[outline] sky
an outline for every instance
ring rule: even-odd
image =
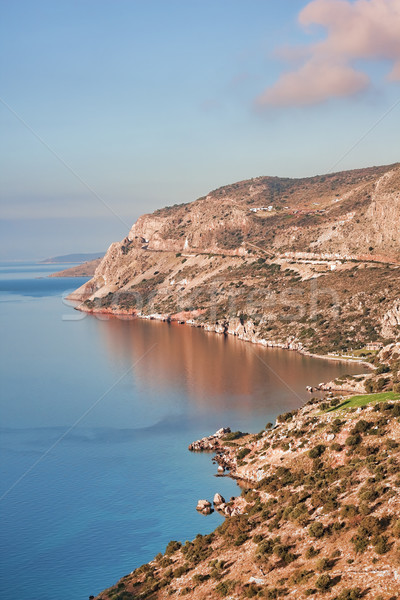
[[[0,260],[43,258],[64,253],[104,251],[111,242],[123,238],[139,215],[166,205],[191,201],[221,186],[260,175],[299,177],[400,161],[400,0],[109,0],[0,0],[0,213]]]

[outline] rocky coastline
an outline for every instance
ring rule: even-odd
[[[400,401],[399,393],[392,401],[380,402],[377,395],[361,406],[346,409],[336,402],[343,398],[312,399],[299,409],[279,416],[276,422],[257,434],[232,433],[228,426],[189,445],[191,451],[215,452],[214,461],[237,480],[243,482],[241,495],[226,501],[218,492],[212,500],[199,500],[196,509],[206,516],[216,509],[226,518],[213,534],[199,535],[190,543],[170,542],[165,552],[125,577],[116,585],[98,596],[99,600],[126,598],[165,600],[172,595],[185,595],[194,600],[218,599],[226,596],[234,600],[253,597],[274,598],[282,597],[347,600],[382,597],[386,600],[397,598],[400,581],[399,553],[400,521],[400,497],[397,465],[400,455]]]

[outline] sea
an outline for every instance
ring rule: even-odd
[[[65,297],[84,282],[85,278],[49,278],[50,273],[66,266],[26,263],[0,263],[1,389],[0,420],[0,499],[1,527],[0,552],[0,597],[22,600],[86,600],[163,551],[171,539],[182,541],[213,531],[223,520],[217,512],[205,517],[194,510],[198,499],[211,499],[217,491],[227,498],[241,493],[236,483],[228,477],[219,477],[209,453],[189,453],[188,444],[223,427],[257,433],[280,414],[299,407],[309,396],[304,387],[348,373],[362,373],[363,366],[316,359],[285,350],[269,349],[187,326],[134,319],[88,315],[77,311]]]

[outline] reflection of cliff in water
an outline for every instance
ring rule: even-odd
[[[321,360],[303,356],[293,351],[270,349],[244,342],[232,337],[210,333],[188,326],[135,319],[129,320],[112,317],[105,321],[99,321],[99,329],[112,359],[125,361],[134,366],[133,372],[136,382],[142,381],[162,389],[180,389],[196,403],[204,407],[220,409],[228,406],[234,408],[240,405],[241,411],[264,409],[266,405],[287,410],[299,406],[301,400],[309,397],[305,389],[305,385],[315,385],[322,381],[327,381],[345,373],[359,373],[363,371],[363,366]],[[148,351],[144,360],[139,359]]]

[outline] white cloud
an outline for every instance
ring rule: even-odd
[[[357,0],[353,2],[346,0],[313,0],[299,13],[299,22],[304,28],[308,29],[315,25],[323,26],[328,31],[325,39],[301,49],[303,62],[297,69],[282,74],[276,83],[261,94],[257,100],[258,105],[267,106],[313,105],[334,97],[346,97],[367,90],[371,83],[368,75],[354,66],[355,61],[361,59],[393,62],[392,68],[387,77],[388,81],[400,81],[400,0]],[[290,51],[285,49],[286,56],[290,57]]]

